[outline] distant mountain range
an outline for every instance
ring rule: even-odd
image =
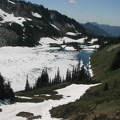
[[[73,19],[70,18],[58,12],[53,10],[49,10],[41,5],[31,4],[33,3],[22,1],[24,0],[0,0],[0,46],[11,45],[17,46],[15,45],[22,46],[34,46],[38,44],[41,37],[48,37],[55,38],[62,37],[66,36],[66,32],[81,33],[76,36],[75,35],[75,39],[84,37],[93,36],[95,35],[90,31],[85,28],[79,23]]]
[[[112,26],[103,24],[99,24],[95,22],[91,22],[91,24],[89,21],[87,24],[86,22],[83,26],[89,30],[90,30],[94,33],[101,36],[111,36],[116,37],[120,36],[120,27],[118,26]]]
[[[106,36],[104,37],[108,36],[112,36],[109,34],[104,30],[98,26],[88,22],[89,23],[85,23],[84,26],[86,28],[91,31],[97,35],[102,36]]]

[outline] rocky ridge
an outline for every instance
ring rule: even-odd
[[[8,34],[3,37],[3,33],[1,31],[0,34],[0,40],[1,46],[7,45],[11,45],[16,46],[14,45],[23,46],[33,46],[38,45],[40,38],[45,37],[49,37],[56,38],[66,36],[67,31],[68,32],[81,33],[74,37],[74,39],[76,39],[88,36],[89,37],[94,36],[94,34],[82,26],[76,21],[58,12],[53,10],[49,10],[43,6],[42,5],[32,4],[32,3],[19,0],[0,0],[0,30],[5,31],[4,34]],[[13,42],[9,42],[8,39],[11,41]],[[13,33],[12,35],[10,34]]]

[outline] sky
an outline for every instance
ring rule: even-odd
[[[24,1],[29,1],[37,4],[42,5],[46,8],[50,9],[51,10],[56,10],[61,13],[68,16],[68,17],[73,18],[77,21],[81,23],[92,22],[96,22],[100,24],[106,24],[114,26],[120,26],[120,0],[26,0]]]

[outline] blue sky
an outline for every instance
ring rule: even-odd
[[[90,22],[97,22],[101,24],[108,24],[114,26],[120,26],[120,0],[25,0],[30,2],[35,3],[42,5],[47,8],[49,9],[56,10],[59,12],[68,16],[75,19],[76,20],[81,23]]]

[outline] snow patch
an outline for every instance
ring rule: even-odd
[[[73,84],[71,85],[61,89],[55,90],[59,93],[57,94],[63,95],[63,98],[59,100],[50,100],[39,103],[18,103],[9,105],[5,106],[7,105],[3,105],[1,106],[2,112],[0,114],[0,119],[3,120],[26,120],[26,118],[18,117],[15,115],[18,114],[20,112],[25,111],[23,112],[28,112],[32,113],[36,116],[40,115],[42,116],[41,120],[60,120],[60,117],[59,119],[55,118],[52,118],[49,111],[50,110],[54,107],[56,107],[60,105],[67,104],[71,102],[73,102],[81,97],[85,92],[85,91],[91,87],[95,86],[97,85],[79,85]]]
[[[64,50],[68,50],[72,51],[77,50],[73,48],[75,47],[69,46],[68,46],[64,48],[66,49]]]
[[[65,37],[61,38],[66,42],[64,43],[75,42],[83,44],[85,40],[86,38],[87,40],[87,37],[83,38],[82,38],[75,40],[71,38]]]
[[[0,22],[1,23],[9,22],[12,23],[17,23],[21,25],[22,26],[24,26],[23,23],[24,22],[26,21],[25,18],[21,17],[15,17],[13,13],[11,14],[9,14],[0,9],[0,14],[3,20],[1,21]]]
[[[76,33],[71,32],[67,32],[66,35],[76,36]]]
[[[95,38],[91,39],[91,41],[87,42],[92,44],[93,44],[93,43],[98,41],[98,39],[93,39]]]
[[[76,31],[76,33],[71,32],[67,32],[66,35],[76,36],[82,34]]]
[[[23,99],[33,99],[31,97],[19,96],[15,96],[15,97]]]
[[[34,17],[41,18],[42,16],[40,14],[32,12],[32,14]]]
[[[15,2],[8,0],[8,2],[15,5]]]
[[[52,26],[59,31],[60,31],[56,26],[50,23],[51,27]]]
[[[31,21],[33,20],[29,18],[25,18],[25,20]]]

